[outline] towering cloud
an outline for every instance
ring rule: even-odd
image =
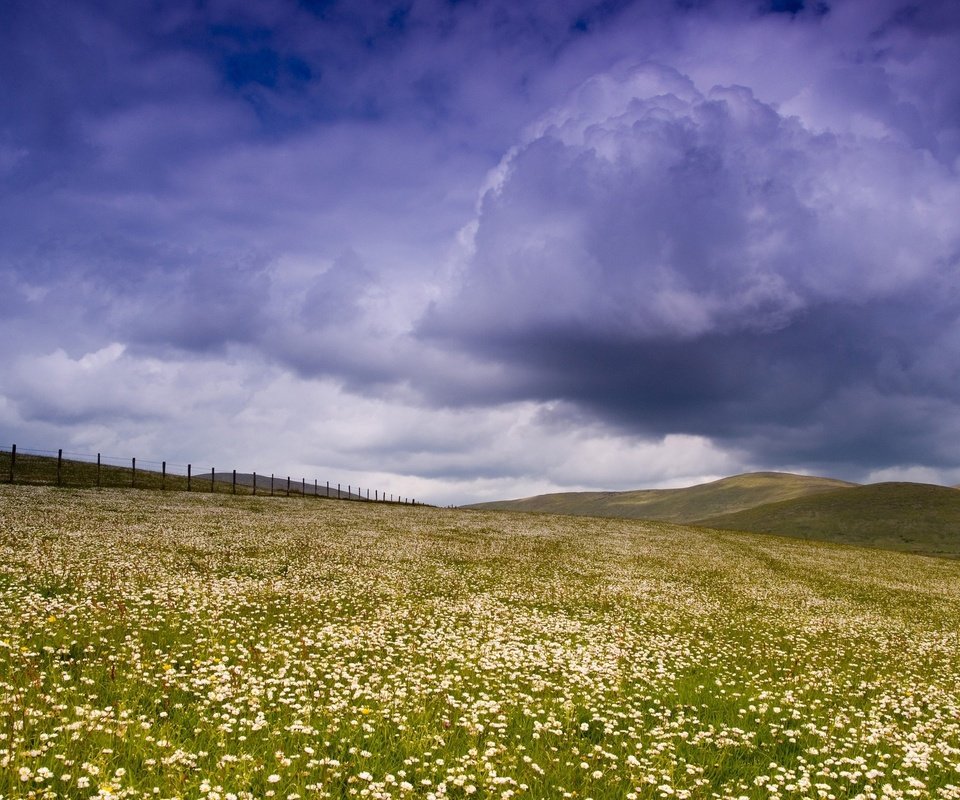
[[[960,223],[960,7],[952,0],[703,0],[596,0],[354,2],[346,0],[228,0],[150,4],[8,0],[0,10],[0,440],[89,451],[137,440],[138,455],[185,459],[257,453],[269,466],[290,462],[420,477],[419,493],[443,501],[572,486],[623,487],[692,480],[747,468],[800,468],[852,479],[917,473],[960,482]]]
[[[936,444],[943,417],[929,416],[926,424],[911,424],[921,407],[938,408],[953,419],[960,394],[954,359],[960,310],[955,278],[960,252],[960,233],[952,210],[960,207],[960,187],[954,167],[905,138],[818,130],[800,117],[783,113],[740,85],[701,88],[672,68],[647,64],[589,80],[564,104],[536,123],[493,173],[480,201],[470,253],[460,288],[429,311],[421,331],[426,338],[451,338],[477,357],[521,365],[524,375],[536,374],[537,397],[570,399],[629,429],[650,434],[697,433],[749,447],[759,457],[828,461],[952,458]]]

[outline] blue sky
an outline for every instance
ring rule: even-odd
[[[448,504],[566,489],[676,486],[756,468],[811,472],[862,481],[898,478],[960,483],[960,76],[960,8],[956,3],[855,0],[828,2],[440,2],[9,2],[0,12],[0,439],[18,444],[328,477]]]

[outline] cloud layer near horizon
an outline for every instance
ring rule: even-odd
[[[753,467],[819,471],[855,479],[920,474],[943,481],[960,479],[960,223],[960,77],[960,13],[948,2],[706,3],[688,9],[669,2],[581,3],[182,3],[145,11],[124,5],[9,3],[1,12],[6,47],[0,48],[0,215],[0,435],[30,444],[236,460],[399,482],[428,499],[463,501],[573,487],[621,488],[682,483]]]

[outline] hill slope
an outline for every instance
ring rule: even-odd
[[[103,463],[98,467],[97,463],[73,458],[63,458],[58,467],[57,456],[43,455],[19,451],[16,456],[15,469],[15,482],[23,484],[51,484],[73,488],[93,486],[186,491],[189,486],[192,491],[233,493],[233,472],[195,469],[190,480],[184,475],[169,471],[164,475],[159,469],[161,463],[139,461],[135,473],[131,464]],[[290,479],[289,494],[356,500],[369,499],[357,491],[358,487],[321,484],[301,479]],[[256,474],[256,490],[269,495],[272,486],[275,494],[285,496],[287,492],[287,477]],[[253,474],[237,472],[236,477],[237,493],[248,494],[253,492]],[[7,482],[11,473],[11,452],[0,450],[0,480]]]
[[[621,492],[578,492],[549,494],[514,500],[475,504],[466,508],[661,520],[683,523],[735,512],[765,504],[853,487],[852,483],[826,478],[771,472],[760,472],[740,475],[686,488],[658,490],[640,490]]]
[[[949,487],[912,483],[878,483],[761,505],[745,510],[699,519],[696,524],[721,529],[773,533],[795,537],[877,547],[960,558],[960,491]]]

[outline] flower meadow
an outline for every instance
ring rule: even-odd
[[[960,562],[776,538],[635,521],[488,513],[301,499],[1,486],[0,495],[0,795],[4,798],[503,798],[960,798]]]

